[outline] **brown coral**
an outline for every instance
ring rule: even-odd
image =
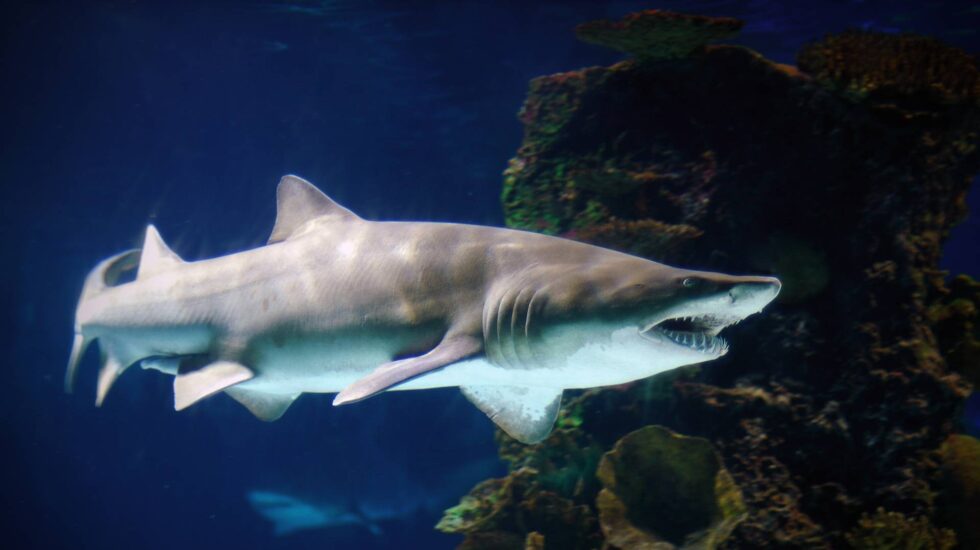
[[[926,517],[909,518],[899,512],[890,512],[880,508],[872,515],[864,515],[854,530],[847,534],[846,540],[854,550],[950,550],[956,545],[956,538],[952,531],[935,527]]]
[[[980,388],[980,283],[965,275],[961,275],[954,278],[949,285],[949,292],[929,308],[929,316],[934,325],[933,329],[938,339],[940,348],[950,368],[961,375],[976,388]]]
[[[829,36],[824,40],[806,45],[798,54],[797,61],[800,68],[823,82],[859,95],[877,98],[898,98],[905,97],[920,98],[926,102],[938,101],[948,103],[976,102],[980,97],[980,75],[973,57],[958,49],[946,45],[936,39],[909,34],[900,35],[853,30]]]
[[[598,20],[580,24],[575,30],[577,37],[586,42],[600,45],[629,53],[642,60],[680,58],[686,57],[703,48],[709,42],[735,36],[743,25],[742,21],[731,18],[690,15],[661,10],[647,10],[628,15],[618,22]]]
[[[705,439],[682,436],[660,426],[647,426],[624,436],[604,457],[598,466],[597,475],[605,487],[598,495],[597,504],[601,524],[608,543],[616,548],[630,549],[634,548],[667,549],[679,546],[710,549],[718,546],[745,516],[745,507],[740,493],[709,442]]]

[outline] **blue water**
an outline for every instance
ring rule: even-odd
[[[303,396],[278,423],[264,424],[222,395],[179,413],[172,412],[171,378],[134,369],[121,378],[101,409],[93,408],[96,356],[86,356],[75,395],[61,393],[74,309],[83,278],[99,258],[139,245],[144,226],[152,221],[181,256],[192,261],[262,244],[273,226],[275,184],[284,173],[298,173],[365,218],[439,220],[500,225],[500,173],[520,143],[522,129],[515,115],[534,76],[619,60],[618,54],[577,42],[570,29],[583,20],[619,16],[650,5],[638,2],[336,2],[213,2],[205,4],[119,1],[5,3],[0,33],[3,100],[0,104],[0,222],[3,260],[0,279],[4,345],[2,416],[4,463],[0,497],[4,548],[450,548],[460,539],[432,531],[440,513],[428,502],[442,498],[450,503],[475,481],[503,470],[487,460],[495,456],[491,424],[453,389],[389,394],[335,411],[325,396]],[[659,7],[747,19],[738,41],[786,63],[802,43],[848,27],[929,33],[977,53],[980,12],[971,2],[855,1],[785,2],[752,1],[660,2]],[[310,500],[405,511],[377,532],[356,526],[306,531],[278,539],[245,499],[250,490],[284,491]],[[943,266],[953,272],[980,274],[977,217],[954,231]],[[979,185],[969,199],[975,212],[980,206]]]

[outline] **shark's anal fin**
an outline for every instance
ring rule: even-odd
[[[274,394],[235,387],[231,387],[223,391],[248,409],[254,415],[261,420],[271,422],[279,419],[300,394]]]
[[[550,433],[559,412],[562,393],[562,389],[516,386],[464,386],[460,388],[466,397],[509,435],[517,440],[527,444],[536,443],[546,438]]]
[[[341,405],[365,399],[416,376],[448,365],[478,353],[482,348],[482,341],[470,335],[452,335],[445,338],[434,348],[424,355],[383,364],[369,374],[359,379],[340,392],[333,401],[333,406]]]
[[[253,371],[244,365],[230,361],[217,361],[193,371],[176,375],[174,383],[175,410],[180,411],[201,400],[241,382],[248,380],[254,377]]]

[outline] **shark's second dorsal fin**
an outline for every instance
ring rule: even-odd
[[[137,279],[148,277],[184,263],[184,261],[166,245],[156,228],[152,224],[147,226],[138,269]]]
[[[309,182],[299,177],[292,175],[282,177],[277,190],[277,213],[275,225],[269,239],[269,244],[286,240],[305,224],[311,220],[327,216],[331,216],[343,221],[356,221],[362,219],[331,199]]]

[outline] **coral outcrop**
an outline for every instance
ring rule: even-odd
[[[824,84],[842,89],[862,97],[871,96],[877,99],[917,100],[933,102],[963,103],[980,101],[980,75],[973,57],[936,39],[909,34],[896,35],[854,30],[850,30],[804,47],[797,56],[797,63],[801,70],[817,78]]]
[[[618,22],[599,20],[581,24],[574,31],[581,40],[632,54],[640,59],[665,59],[686,57],[702,50],[707,43],[735,36],[743,25],[742,21],[731,18],[690,15],[660,10],[647,10],[628,15]]]
[[[623,437],[602,459],[598,467],[597,476],[604,486],[598,495],[596,503],[603,533],[608,544],[615,548],[717,548],[745,516],[745,508],[740,492],[709,442],[704,439],[681,436],[659,426],[646,426]]]
[[[502,201],[509,226],[589,240],[680,265],[733,273],[772,273],[784,279],[784,294],[763,314],[725,331],[733,349],[725,358],[626,386],[567,394],[558,430],[538,446],[521,446],[500,433],[501,454],[511,462],[512,474],[494,484],[499,519],[462,529],[470,549],[492,539],[551,548],[598,548],[632,532],[649,503],[623,498],[619,522],[602,517],[597,461],[631,432],[652,424],[709,441],[740,492],[746,515],[720,544],[721,548],[836,548],[920,536],[935,548],[947,548],[957,527],[936,510],[945,497],[950,462],[944,467],[938,450],[956,430],[961,403],[969,393],[976,334],[976,290],[965,278],[947,283],[937,264],[949,229],[966,215],[964,195],[980,167],[980,118],[976,90],[976,60],[928,38],[848,32],[809,46],[800,54],[800,70],[774,63],[745,48],[713,44],[660,26],[666,15],[647,15],[617,23],[589,24],[578,35],[637,55],[637,59],[534,79],[520,116],[525,125],[524,142],[505,172]],[[673,18],[682,27],[700,19]],[[479,486],[472,497],[487,499]]]
[[[855,529],[845,536],[849,545],[856,550],[886,550],[890,549],[941,550],[949,550],[955,547],[957,541],[953,532],[947,529],[936,528],[926,517],[908,518],[900,513],[886,511],[880,508],[872,515],[863,515]]]
[[[956,530],[962,548],[980,548],[980,525],[977,520],[980,516],[980,440],[966,435],[956,434],[950,436],[940,449],[940,456],[944,478],[944,487],[939,500],[940,515],[945,522]]]

